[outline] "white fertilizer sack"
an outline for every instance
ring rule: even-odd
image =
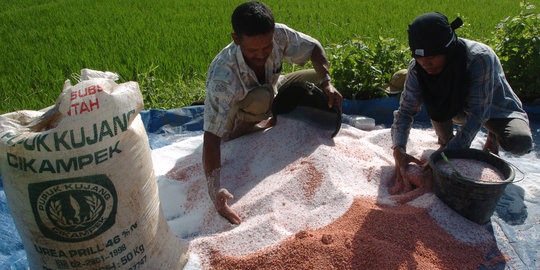
[[[19,111],[0,115],[0,170],[10,211],[23,242],[31,269],[181,269],[187,260],[188,246],[171,232],[163,213],[159,198],[147,136],[139,114],[143,107],[142,95],[136,82],[118,84],[109,78],[88,78],[73,86],[67,83],[55,106],[39,111]]]

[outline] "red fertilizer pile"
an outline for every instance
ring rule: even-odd
[[[484,244],[472,245],[459,241],[440,227],[430,216],[426,209],[405,205],[395,207],[379,205],[371,198],[358,197],[347,212],[334,222],[318,230],[303,230],[275,245],[258,252],[240,258],[222,256],[216,251],[210,258],[212,269],[461,269],[477,269],[481,265],[489,266],[505,260],[500,253],[487,260],[486,255],[495,246],[494,242]]]

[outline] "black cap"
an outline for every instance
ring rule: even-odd
[[[418,16],[408,27],[409,46],[413,57],[434,56],[434,55],[447,54],[448,51],[455,47],[457,41],[457,37],[454,30],[461,26],[462,22],[460,18],[458,18],[450,24],[446,16],[438,12],[430,12]]]

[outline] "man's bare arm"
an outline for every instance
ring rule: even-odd
[[[328,95],[329,99],[329,107],[331,107],[336,103],[340,111],[342,110],[342,102],[343,98],[339,91],[332,85],[330,78],[329,67],[329,63],[324,50],[321,45],[317,42],[312,52],[311,59],[310,59],[315,70],[318,75],[322,80],[321,89]]]
[[[202,161],[205,174],[207,181],[209,195],[218,213],[227,219],[232,223],[237,224],[241,224],[241,219],[227,204],[227,200],[232,200],[233,196],[225,189],[220,188],[221,152],[220,146],[221,144],[221,138],[210,132],[204,132],[203,153]]]

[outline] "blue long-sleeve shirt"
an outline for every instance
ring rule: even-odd
[[[466,115],[466,121],[464,125],[460,126],[453,139],[449,141],[446,147],[450,149],[455,148],[468,148],[476,135],[486,121],[492,118],[519,118],[528,122],[528,118],[517,95],[513,91],[506,79],[498,57],[490,47],[481,43],[461,38],[465,43],[467,49],[466,56],[466,67],[470,79],[469,92],[464,111]],[[414,117],[419,113],[423,102],[416,71],[414,67],[416,63],[414,59],[409,64],[407,76],[401,97],[399,109],[394,112],[394,120],[391,131],[393,146],[401,146],[405,148]]]

